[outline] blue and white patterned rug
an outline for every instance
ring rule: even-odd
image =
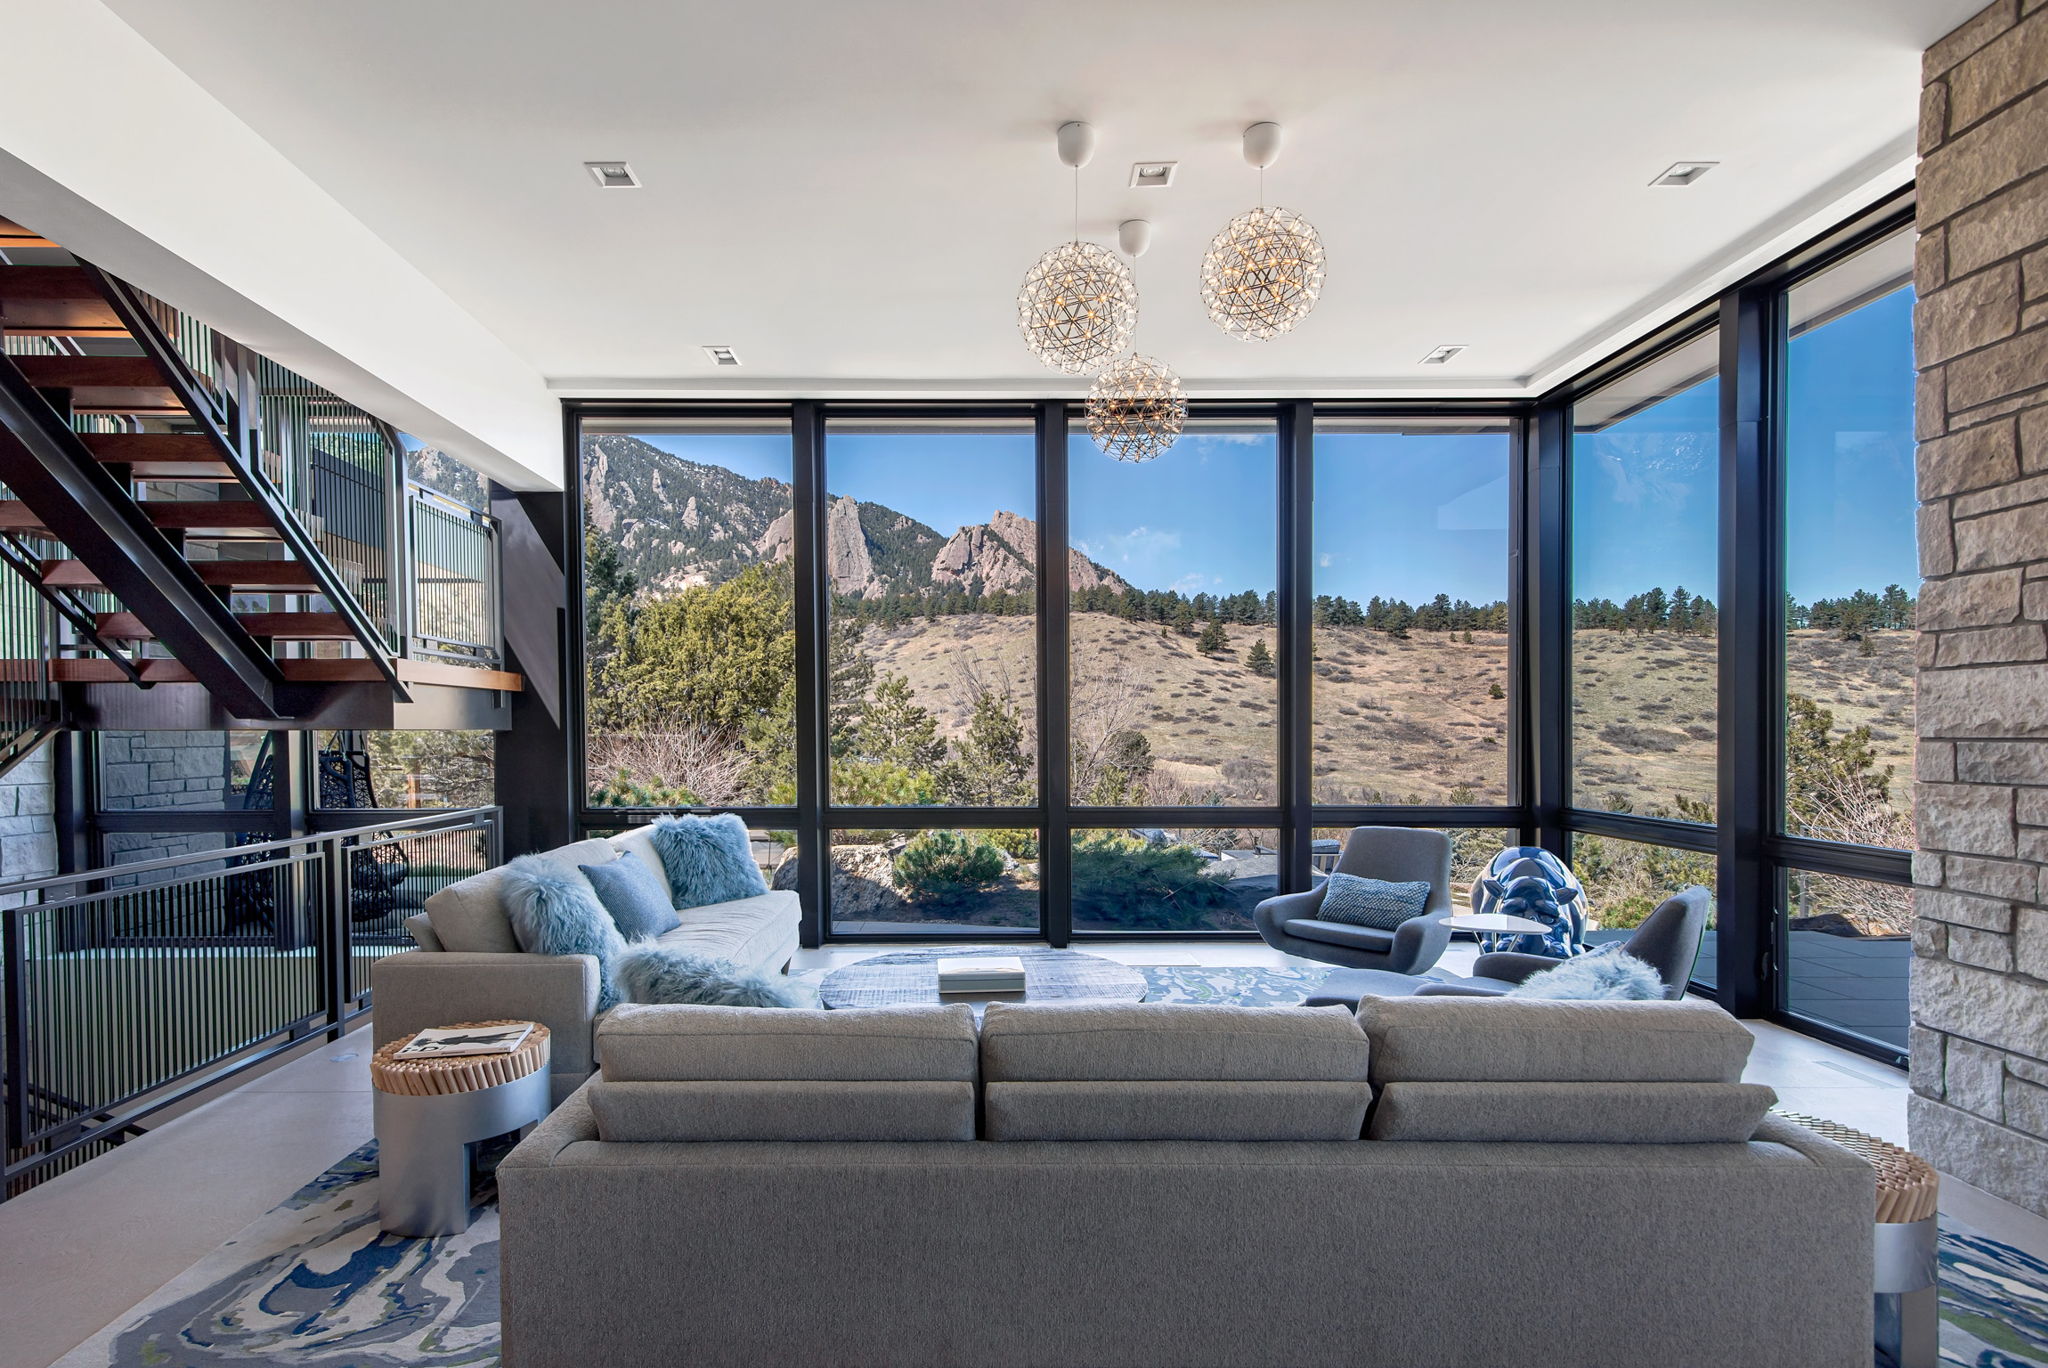
[[[377,1224],[375,1144],[352,1154],[59,1361],[53,1368],[401,1368],[498,1364],[498,1218],[492,1191],[481,1189],[471,1228],[462,1235],[416,1240],[382,1233]],[[1972,1368],[2048,1368],[2048,1263],[1964,1227],[1950,1225],[1941,1232],[1942,1362]],[[1147,966],[1151,1000],[1286,1005],[1299,1002],[1325,975],[1324,969]]]

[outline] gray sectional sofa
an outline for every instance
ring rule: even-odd
[[[591,956],[544,956],[520,951],[502,899],[502,869],[491,869],[434,893],[406,925],[420,948],[381,959],[373,968],[374,1040],[379,1046],[423,1028],[473,1020],[526,1019],[546,1024],[552,1034],[551,1083],[557,1102],[575,1090],[594,1069],[593,1026],[599,1012],[598,962]],[[682,925],[659,939],[732,962],[747,971],[785,971],[798,945],[800,904],[794,892],[771,891],[760,896],[681,910]],[[544,853],[570,868],[630,857],[648,863],[667,889],[668,880],[648,827],[642,826],[608,839],[589,839]]]
[[[992,1004],[979,1028],[965,1006],[823,1012],[622,1006],[597,1028],[603,1069],[518,1146],[500,1168],[504,1359],[509,1368],[663,1365],[1285,1366],[1863,1368],[1871,1359],[1873,1175],[1858,1157],[1766,1112],[1770,1090],[1738,1083],[1751,1036],[1711,1003],[1574,1003],[1369,998],[1358,1009]]]

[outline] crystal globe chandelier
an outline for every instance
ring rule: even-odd
[[[1211,320],[1227,334],[1248,341],[1268,341],[1294,328],[1315,306],[1325,281],[1325,255],[1319,232],[1295,211],[1263,205],[1263,172],[1278,156],[1281,137],[1279,125],[1265,121],[1245,129],[1243,144],[1245,159],[1260,170],[1260,207],[1234,217],[1212,242],[1202,262],[1201,295]]]
[[[1134,353],[1101,372],[1091,386],[1085,409],[1086,424],[1092,438],[1105,453],[1121,462],[1139,463],[1155,458],[1173,445],[1185,425],[1187,403],[1177,374],[1159,361]]]
[[[1127,347],[1137,319],[1138,295],[1130,270],[1116,254],[1094,243],[1083,242],[1078,235],[1078,171],[1093,155],[1095,131],[1086,123],[1070,122],[1059,129],[1059,156],[1075,172],[1074,238],[1046,252],[1027,273],[1017,297],[1018,325],[1025,344],[1044,365],[1070,375],[1094,373]]]

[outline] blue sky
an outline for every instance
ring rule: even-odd
[[[1803,602],[1897,582],[1915,590],[1911,290],[1900,290],[1790,341],[1787,455],[1787,587]],[[1506,596],[1508,439],[1501,434],[1323,434],[1316,439],[1316,591],[1365,601],[1375,594],[1418,602],[1440,592],[1482,603]],[[1151,463],[1113,462],[1078,432],[1070,441],[1070,532],[1075,547],[1142,588],[1224,593],[1275,587],[1275,442],[1265,434],[1192,433]],[[1600,431],[1574,438],[1574,595],[1620,599],[1655,585],[1717,596],[1718,383],[1710,380]],[[829,491],[896,508],[946,534],[1005,510],[1036,517],[1032,436],[1023,432],[915,435],[827,434]],[[719,463],[751,478],[791,478],[787,435],[709,436],[661,434],[647,440],[688,459]]]
[[[1804,603],[1898,583],[1917,593],[1913,420],[1912,291],[1903,288],[1791,340],[1787,354],[1786,507],[1787,591]],[[1575,440],[1573,468],[1573,569],[1575,597],[1620,599],[1654,585],[1717,596],[1718,381],[1709,380],[1596,433],[1580,433]]]

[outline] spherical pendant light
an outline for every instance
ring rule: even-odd
[[[1093,382],[1086,405],[1086,420],[1090,434],[1103,451],[1117,460],[1136,463],[1153,459],[1172,446],[1183,428],[1188,408],[1178,375],[1161,362],[1133,353],[1103,371]]]
[[[1294,328],[1313,309],[1323,287],[1325,255],[1319,233],[1304,218],[1288,209],[1261,207],[1237,216],[1216,236],[1204,258],[1201,277],[1202,298],[1212,320],[1226,333],[1248,341],[1267,341]]]
[[[1262,205],[1235,218],[1213,240],[1202,264],[1201,295],[1211,318],[1223,332],[1247,341],[1267,341],[1294,328],[1313,308],[1324,284],[1324,251],[1319,232],[1297,212]],[[1262,202],[1264,170],[1279,158],[1283,132],[1278,124],[1266,120],[1244,129],[1242,149],[1246,162],[1259,169]]]
[[[1070,241],[1047,251],[1027,273],[1017,299],[1019,328],[1027,346],[1043,364],[1070,375],[1096,372],[1127,346],[1137,318],[1138,294],[1131,271],[1115,253],[1092,242]]]

